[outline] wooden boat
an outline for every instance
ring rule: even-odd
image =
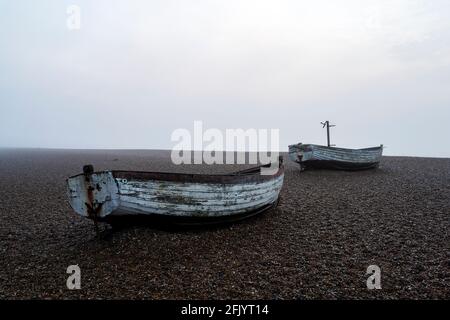
[[[88,165],[83,167],[83,173],[67,178],[67,189],[70,205],[78,215],[98,221],[107,221],[112,217],[127,216],[154,216],[176,218],[188,223],[205,223],[226,220],[237,220],[266,210],[277,204],[284,177],[284,168],[281,156],[275,174],[269,175],[261,174],[262,168],[271,166],[269,164],[229,174],[188,174],[161,172],[107,171],[95,172],[92,166]]]
[[[349,149],[309,144],[304,144],[301,143],[289,146],[289,156],[291,160],[300,164],[301,169],[316,168],[347,170],[360,170],[378,167],[380,161],[382,156],[383,146],[360,149]]]
[[[350,149],[333,147],[330,142],[330,128],[336,126],[327,121],[321,122],[324,129],[326,126],[327,134],[327,146],[324,146],[312,144],[304,144],[300,143],[289,146],[289,156],[292,161],[299,163],[301,169],[316,168],[346,170],[360,170],[378,167],[380,161],[382,156],[383,146],[360,149]]]

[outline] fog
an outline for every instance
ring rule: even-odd
[[[175,145],[170,136],[178,128],[193,130],[194,121],[202,121],[204,128],[280,129],[280,150],[287,150],[287,145],[298,142],[326,144],[326,133],[319,122],[327,120],[336,125],[331,132],[332,143],[344,147],[387,146],[384,154],[397,155],[450,157],[450,2],[446,0],[422,1],[405,0],[289,1],[244,0],[114,1],[109,0],[35,1],[0,1],[0,147],[170,149]],[[69,29],[67,7],[74,4],[80,8],[80,29]]]

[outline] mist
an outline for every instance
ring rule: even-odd
[[[287,145],[299,142],[326,144],[326,133],[319,122],[327,120],[336,125],[331,132],[331,142],[342,147],[367,147],[385,144],[387,155],[450,157],[450,2],[444,0],[428,1],[393,0],[389,1],[354,0],[336,1],[197,0],[171,1],[23,1],[0,1],[0,147],[154,149],[172,149],[171,133],[180,128],[193,130],[194,121],[202,121],[205,128],[280,129],[280,150],[287,151]],[[80,7],[80,29],[72,30],[67,25],[69,4]]]

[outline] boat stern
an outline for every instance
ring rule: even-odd
[[[299,163],[309,160],[313,158],[313,149],[311,145],[305,145],[301,143],[298,144],[289,146],[289,158],[293,161]]]
[[[70,205],[77,214],[93,219],[99,219],[104,218],[119,207],[119,192],[117,184],[111,172],[93,172],[93,167],[88,165],[83,167],[83,174],[71,177],[67,179],[67,191]]]

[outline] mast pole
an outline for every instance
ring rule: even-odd
[[[323,126],[324,129],[326,125],[327,131],[327,146],[330,147],[331,147],[330,136],[330,127],[334,127],[336,125],[330,125],[330,122],[328,120],[324,122],[321,122],[321,123]]]
[[[330,129],[329,121],[326,121],[327,129],[327,144],[329,148],[330,146],[330,131],[329,127]]]

